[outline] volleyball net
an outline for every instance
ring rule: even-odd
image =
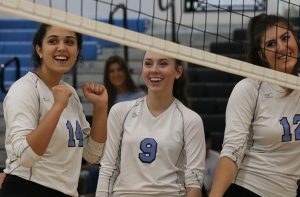
[[[244,62],[244,50],[245,46],[244,31],[250,18],[260,13],[269,13],[283,15],[296,25],[300,24],[299,3],[288,0],[274,0],[270,1],[264,0],[146,0],[42,0],[0,0],[0,12],[34,21],[58,26],[84,34],[130,47],[141,50],[147,50],[167,55],[193,64],[210,68],[225,72],[272,83],[285,87],[295,89],[300,89],[300,81],[298,77]],[[126,23],[119,25],[114,25],[112,21],[106,21],[100,20],[116,13],[117,17],[126,13],[127,17],[136,19],[136,30],[129,30]],[[145,19],[149,21],[147,31],[141,31],[140,21]],[[296,28],[295,34],[299,35],[299,29]],[[121,7],[122,12],[116,12]],[[231,53],[230,50],[236,51]]]

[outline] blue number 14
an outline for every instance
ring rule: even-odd
[[[68,129],[69,133],[68,147],[75,147],[76,145],[74,137],[74,132],[73,127],[70,121],[67,121],[66,125]],[[83,147],[83,135],[81,129],[81,127],[78,121],[76,121],[76,125],[75,136],[78,141],[79,141],[78,145],[79,147]]]

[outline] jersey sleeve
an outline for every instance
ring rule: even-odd
[[[185,123],[185,130],[184,134],[185,146],[186,158],[185,179],[185,183],[186,187],[202,188],[204,176],[205,164],[205,156],[206,152],[205,143],[204,129],[202,120],[199,115],[193,112],[193,116],[186,116],[190,118]]]
[[[236,85],[231,94],[227,104],[226,113],[226,124],[224,137],[223,146],[221,153],[221,157],[225,156],[229,158],[235,162],[238,168],[239,168],[242,160],[244,156],[245,151],[247,147],[247,142],[251,134],[251,122],[253,118],[254,114],[255,108],[258,92],[258,82],[250,79],[244,79]]]
[[[99,164],[101,156],[102,156],[103,151],[104,147],[104,143],[99,143],[94,140],[93,140],[91,136],[88,136],[84,142],[83,158],[87,161],[93,164]]]
[[[4,115],[6,126],[6,145],[9,152],[8,155],[12,160],[17,159],[21,165],[28,168],[33,166],[35,162],[39,160],[41,156],[37,155],[31,148],[28,144],[26,137],[30,132],[37,127],[39,119],[39,96],[34,85],[30,82],[24,80],[15,84],[11,87],[5,98],[3,103]]]
[[[97,189],[96,193],[96,197],[110,196],[112,191],[115,180],[119,173],[120,150],[121,142],[122,138],[123,124],[126,114],[127,104],[129,102],[122,102],[118,103],[112,107],[109,113],[108,120],[107,131],[107,140],[105,146],[104,152],[100,162],[101,166],[99,176]]]

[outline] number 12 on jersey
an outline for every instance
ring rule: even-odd
[[[280,119],[280,123],[283,127],[284,134],[282,136],[282,142],[285,142],[292,141],[292,135],[290,129],[290,125],[287,119],[287,117],[283,117]],[[300,119],[300,114],[296,114],[293,118],[293,123],[294,125],[298,124],[298,125],[294,131],[295,133],[295,139],[296,141],[300,140],[300,123],[299,125]]]

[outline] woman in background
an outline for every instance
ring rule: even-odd
[[[127,64],[123,58],[117,55],[116,55],[109,57],[105,63],[104,74],[104,84],[108,92],[109,98],[108,103],[109,109],[116,103],[123,101],[133,100],[143,96],[146,94],[140,89],[136,86],[132,78],[129,70]]]

